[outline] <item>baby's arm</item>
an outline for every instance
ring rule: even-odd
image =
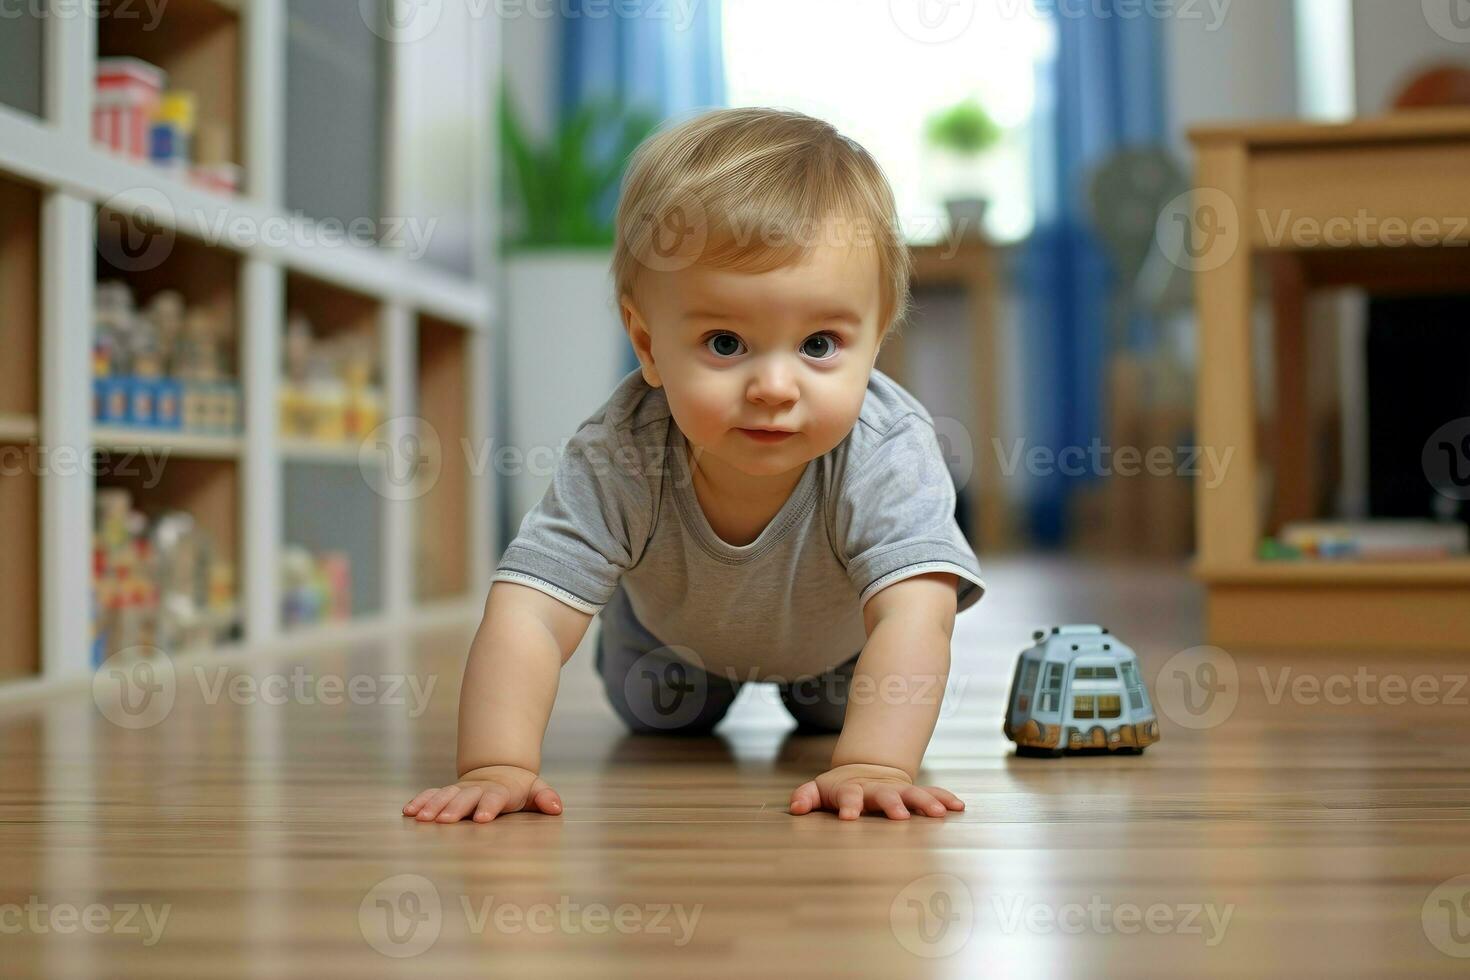
[[[913,784],[938,717],[950,665],[950,644],[956,608],[956,577],[948,572],[909,577],[874,594],[863,608],[868,638],[854,670],[843,727],[829,771],[797,788],[792,795],[790,813],[803,814],[819,808],[837,810],[840,819],[855,819],[866,809],[879,809],[892,819],[907,819],[910,807],[930,817],[965,808],[963,802],[944,788]]]
[[[421,821],[456,822],[472,814],[476,822],[487,822],[500,813],[528,809],[556,815],[563,811],[559,795],[539,777],[542,742],[558,686],[560,669],[578,647],[592,617],[536,589],[506,581],[492,584],[483,618],[468,655],[460,697],[457,784],[421,791],[402,811]]]

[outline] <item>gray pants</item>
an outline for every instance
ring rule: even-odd
[[[678,657],[639,623],[621,586],[601,613],[594,661],[612,706],[633,733],[708,734],[728,711],[744,683],[708,673]],[[824,732],[840,732],[845,714],[849,684],[858,658],[855,654],[851,659],[821,676],[800,678],[778,685],[783,704],[801,729]]]

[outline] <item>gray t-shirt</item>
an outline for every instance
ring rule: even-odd
[[[608,603],[620,584],[645,630],[706,670],[743,681],[817,675],[859,654],[867,638],[861,608],[881,588],[917,574],[944,570],[958,576],[958,609],[977,603],[985,589],[977,560],[954,519],[955,493],[929,414],[915,398],[877,369],[871,375],[857,424],[833,450],[811,461],[785,504],[753,542],[738,546],[720,539],[707,522],[692,485],[685,436],[673,421],[664,390],[649,387],[637,369],[622,380],[604,406],[582,423],[565,448],[544,498],[526,515],[498,565],[495,578],[535,587],[584,612],[595,613]]]

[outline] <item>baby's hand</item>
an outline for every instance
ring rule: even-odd
[[[849,764],[834,768],[797,788],[792,794],[789,812],[796,815],[806,814],[816,809],[837,810],[839,819],[857,819],[865,810],[881,810],[891,819],[902,820],[910,818],[909,807],[927,816],[942,817],[950,810],[964,810],[964,803],[949,791],[936,786],[923,787],[915,785],[903,770],[882,765]]]
[[[563,808],[559,795],[534,772],[513,766],[497,765],[469,771],[453,786],[428,789],[420,793],[403,808],[403,813],[424,822],[454,823],[473,813],[474,822],[489,822],[499,814],[525,810],[559,815]]]

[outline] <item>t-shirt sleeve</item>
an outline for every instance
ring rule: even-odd
[[[498,563],[494,581],[510,581],[536,588],[583,612],[596,613],[610,600],[621,577],[640,558],[650,533],[653,495],[649,468],[619,436],[619,431],[603,422],[587,422],[573,435],[557,463],[550,486],[538,504],[527,513]]]
[[[919,414],[910,414],[893,426],[862,459],[849,461],[835,500],[834,530],[850,579],[863,605],[882,588],[907,578],[931,572],[949,572],[958,576],[957,611],[975,604],[985,592],[978,561],[955,520],[956,492],[931,422]]]

